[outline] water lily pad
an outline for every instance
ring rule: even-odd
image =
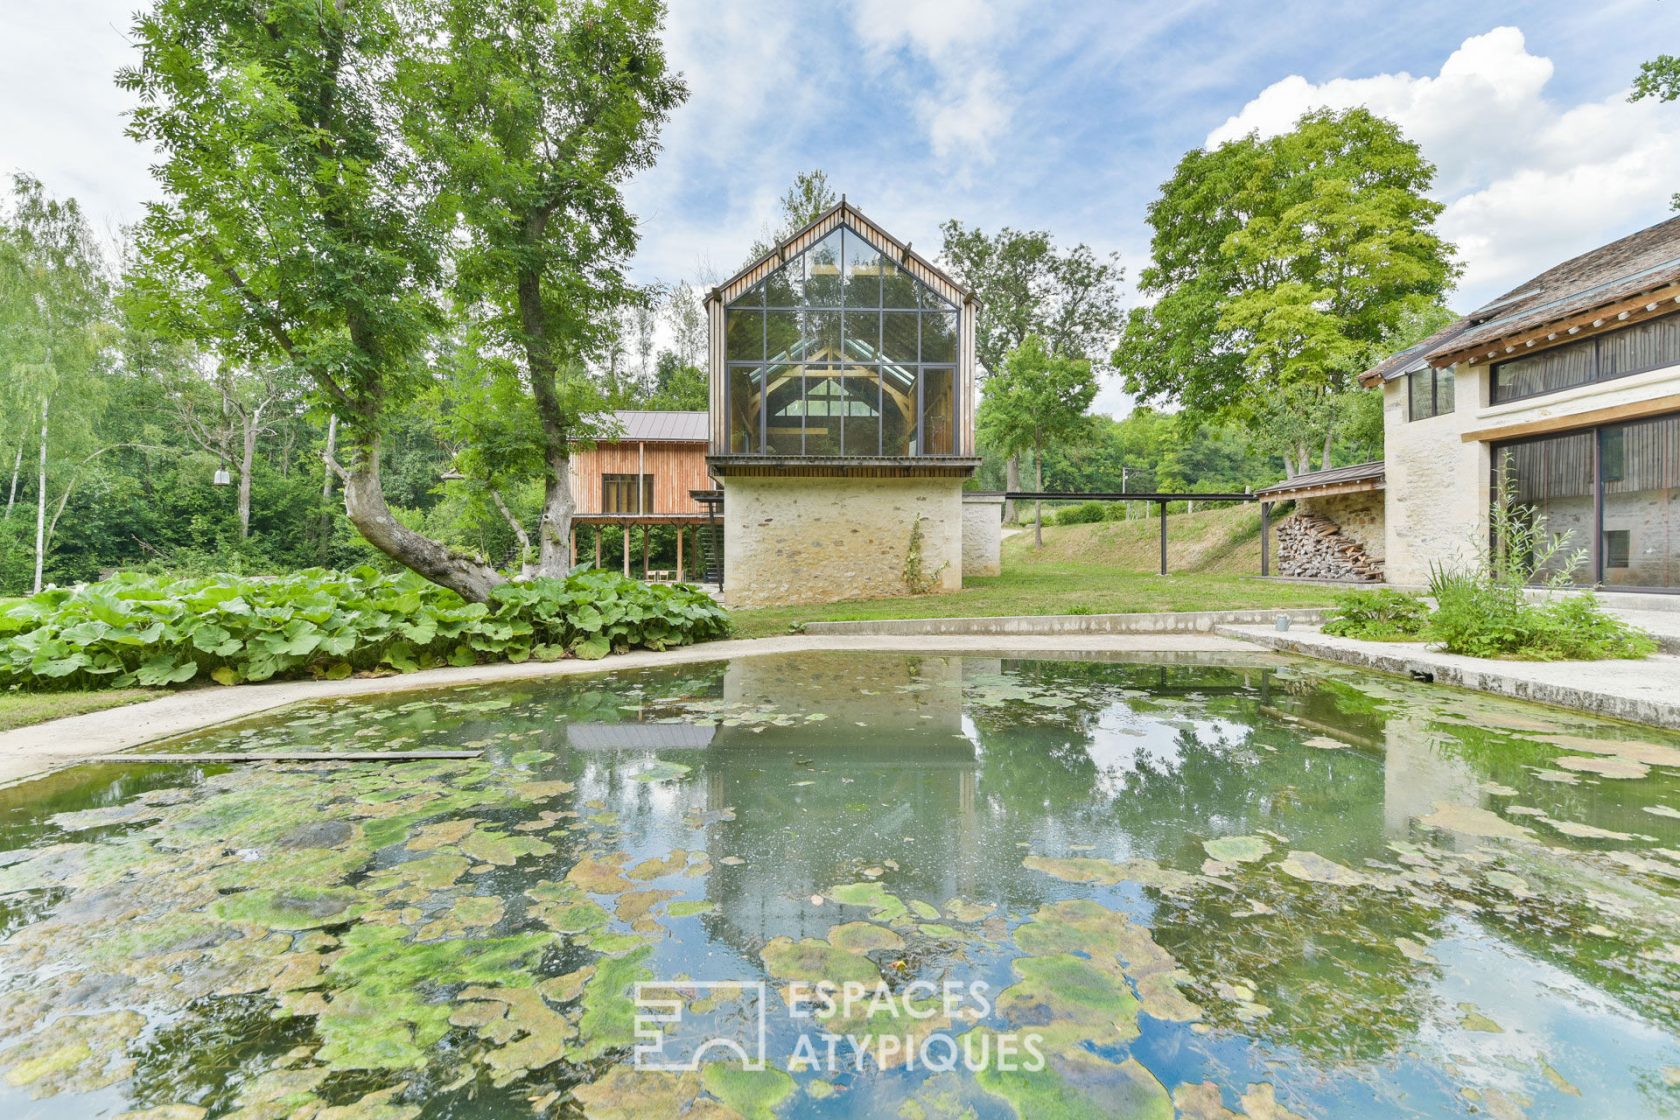
[[[1450,802],[1436,801],[1431,813],[1419,819],[1419,824],[1431,828],[1484,838],[1521,840],[1532,839],[1534,835],[1531,829],[1509,822],[1489,810]]]
[[[612,1066],[594,1082],[576,1087],[571,1094],[582,1106],[587,1120],[645,1120],[650,1117],[675,1117],[683,1115],[700,1092],[699,1075],[695,1073],[640,1070],[626,1064]]]
[[[684,764],[662,760],[658,760],[629,775],[634,780],[646,782],[662,782],[680,779],[690,773],[691,767]]]
[[[987,1092],[1007,1101],[1021,1118],[1055,1117],[1059,1120],[1112,1120],[1115,1116],[1136,1120],[1173,1120],[1173,1104],[1163,1084],[1133,1058],[1115,1063],[1083,1050],[1051,1054],[1041,1070],[1027,1071],[1025,1061],[989,1063],[976,1074],[976,1082]]]
[[[772,1120],[776,1107],[792,1093],[795,1083],[787,1073],[772,1066],[761,1070],[751,1070],[730,1063],[714,1062],[704,1066],[700,1075],[704,1089],[746,1120]]]
[[[859,953],[838,948],[827,941],[812,939],[795,940],[779,936],[767,943],[761,953],[768,973],[776,979],[816,982],[826,981],[839,986],[848,982],[877,983],[882,978],[875,965]]]
[[[1277,866],[1287,875],[1306,882],[1343,886],[1360,886],[1369,884],[1373,881],[1371,876],[1313,852],[1292,850]]]
[[[357,892],[348,888],[316,888],[299,885],[288,888],[261,888],[232,895],[217,903],[214,908],[216,915],[230,922],[248,923],[278,930],[304,930],[348,922],[368,905]]]
[[[829,943],[842,951],[863,954],[879,951],[896,951],[904,948],[905,942],[899,934],[883,926],[867,922],[851,922],[832,927],[826,936]]]
[[[1224,863],[1247,863],[1259,861],[1272,850],[1271,845],[1261,836],[1230,836],[1203,841],[1203,848],[1211,859]]]
[[[1592,773],[1604,778],[1617,779],[1638,779],[1649,775],[1650,767],[1638,761],[1618,756],[1591,756],[1565,755],[1554,760],[1555,766],[1568,771]]]

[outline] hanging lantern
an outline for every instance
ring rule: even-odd
[[[214,472],[213,481],[215,485],[222,486],[231,485],[231,476],[229,471],[224,468],[219,468]]]

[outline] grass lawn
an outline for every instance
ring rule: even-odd
[[[1045,528],[1043,550],[1033,548],[1031,528],[1004,541],[1002,575],[967,579],[962,590],[953,594],[851,601],[831,604],[733,611],[731,615],[737,636],[748,638],[785,634],[793,624],[815,621],[909,618],[1211,610],[1331,605],[1332,589],[1308,584],[1274,582],[1258,579],[1258,511],[1240,508],[1169,517],[1169,576],[1157,575],[1159,522],[1141,520]]]
[[[156,698],[167,693],[161,690],[139,689],[111,689],[96,691],[44,692],[22,692],[0,691],[0,731],[41,723],[53,719],[107,709]]]

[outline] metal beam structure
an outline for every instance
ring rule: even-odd
[[[1006,491],[1002,494],[1006,500],[1021,501],[1067,501],[1072,502],[1095,501],[1141,501],[1154,503],[1158,506],[1160,521],[1160,556],[1159,575],[1168,575],[1168,547],[1167,506],[1169,502],[1251,502],[1257,500],[1253,493],[1175,493],[1147,492],[1104,492],[1082,493],[1028,491]],[[1266,533],[1263,527],[1262,538],[1261,575],[1268,575],[1268,561],[1266,553]],[[1268,503],[1262,506],[1263,526],[1269,511]]]

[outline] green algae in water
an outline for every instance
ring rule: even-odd
[[[0,1113],[64,1117],[141,1115],[475,1120],[516,1115],[953,1117],[1169,1115],[1260,1117],[1446,1115],[1680,1115],[1680,1052],[1680,737],[1264,655],[1147,662],[831,654],[783,657],[307,706],[161,746],[166,750],[481,748],[485,757],[402,765],[83,766],[0,792]],[[711,1056],[689,1071],[635,1070],[637,984],[695,979],[765,982],[767,1068],[754,1072]],[[895,1053],[788,1066],[805,1031],[899,1039]],[[860,1007],[796,1021],[783,1003],[797,985],[825,981],[870,993]],[[684,998],[684,1016],[712,1031],[752,1022],[755,996],[715,992]],[[998,1056],[1031,1033],[1045,1062],[1028,1069]],[[981,1060],[931,1070],[944,1037]]]

